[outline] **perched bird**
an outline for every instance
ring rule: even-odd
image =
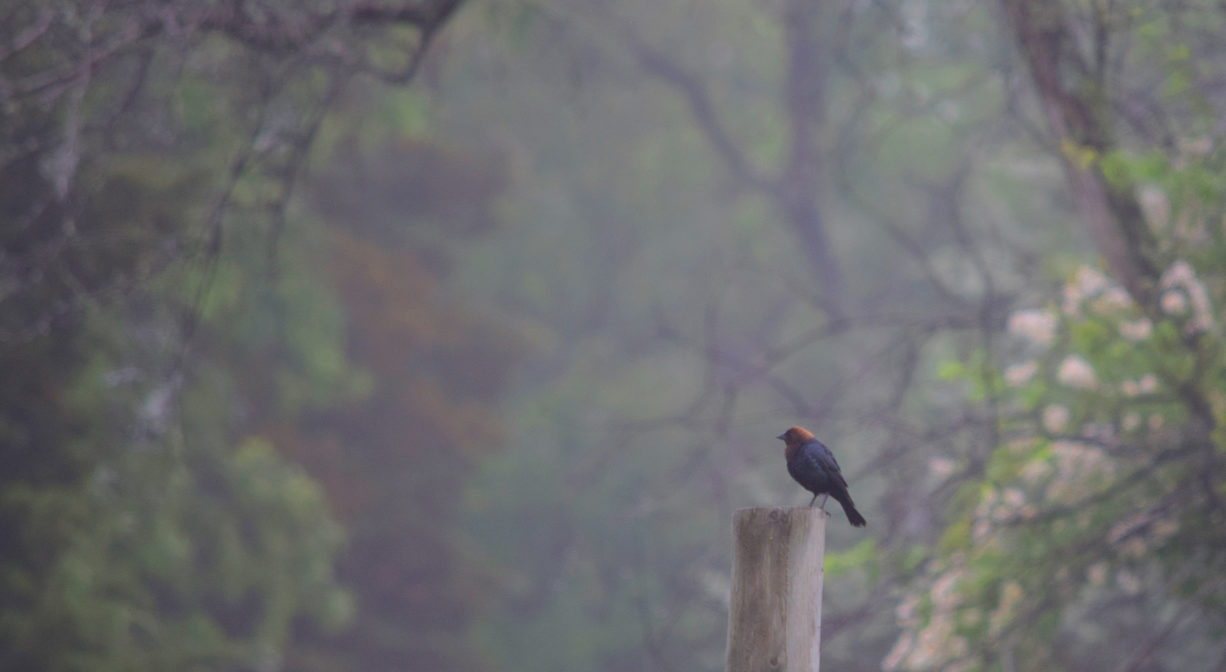
[[[777,437],[785,442],[785,457],[789,474],[806,489],[815,494],[809,506],[813,506],[818,495],[832,496],[841,504],[852,526],[861,527],[866,526],[866,520],[856,509],[839,466],[830,450],[809,431],[795,425]],[[826,501],[823,496],[822,511]]]

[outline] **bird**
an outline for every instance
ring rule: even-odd
[[[812,507],[818,495],[824,495],[821,510],[825,511],[826,497],[833,497],[841,504],[851,525],[855,527],[866,526],[866,520],[855,507],[848,490],[848,485],[832,452],[807,429],[794,425],[776,438],[785,441],[785,457],[789,474],[803,487],[815,495],[808,506]]]

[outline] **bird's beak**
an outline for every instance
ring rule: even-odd
[[[785,433],[778,435],[776,438],[780,440],[786,440],[786,433]]]

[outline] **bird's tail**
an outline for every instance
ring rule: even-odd
[[[831,493],[840,502],[851,525],[855,527],[862,527],[866,526],[866,520],[855,507],[854,503],[848,493]]]

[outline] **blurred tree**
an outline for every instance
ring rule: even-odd
[[[312,622],[328,631],[345,621],[353,608],[333,576],[332,560],[342,537],[315,482],[254,433],[249,410],[265,402],[290,410],[356,398],[364,382],[345,362],[340,319],[318,279],[288,270],[310,257],[308,220],[289,211],[295,184],[328,107],[355,73],[398,84],[413,78],[435,34],[460,4],[458,0],[395,3],[325,2],[294,8],[273,2],[79,2],[9,2],[0,12],[0,267],[0,434],[5,466],[0,481],[0,670],[271,669],[281,667],[294,624]],[[266,366],[245,368],[259,353],[282,353]],[[255,370],[268,374],[269,388],[246,376]],[[279,260],[285,240],[295,249]]]
[[[351,626],[333,635],[315,630],[306,634],[290,659],[294,669],[433,670],[479,670],[497,662],[468,647],[463,639],[484,599],[489,577],[457,530],[459,495],[473,470],[501,445],[501,432],[490,406],[502,391],[516,339],[493,322],[465,313],[437,289],[436,279],[448,253],[439,245],[458,228],[471,234],[492,227],[502,174],[499,163],[401,138],[380,151],[358,152],[341,149],[361,144],[355,136],[339,143],[335,160],[312,181],[313,199],[330,220],[327,269],[345,316],[346,362],[365,373],[367,389],[355,399],[289,414],[267,407],[259,417],[282,452],[305,465],[319,480],[349,533],[349,544],[338,560],[338,578],[354,593],[357,609]]]

